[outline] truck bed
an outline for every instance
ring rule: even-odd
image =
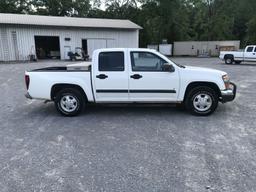
[[[91,67],[90,63],[84,63],[86,62],[82,63],[70,65],[58,67],[49,67],[32,70],[25,73],[30,78],[30,82],[28,92],[29,92],[31,97],[37,99],[51,100],[51,90],[54,85],[61,84],[69,84],[80,85],[81,88],[85,91],[86,91],[89,102],[94,100],[92,91],[91,80]]]
[[[233,55],[234,57],[234,59],[239,60],[243,60],[244,58],[244,52],[240,51],[221,51],[220,54],[219,58],[223,60],[226,54],[227,55]]]
[[[73,71],[91,71],[91,63],[89,62],[82,62],[84,63],[73,64],[65,66],[48,67],[36,69],[29,71],[32,72],[56,72],[60,71],[59,72],[71,71],[75,72]]]

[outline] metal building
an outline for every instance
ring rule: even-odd
[[[32,54],[33,55],[40,59],[48,58],[55,58],[64,60],[69,58],[67,53],[71,51],[75,51],[76,48],[80,47],[91,57],[93,50],[100,48],[111,48],[116,47],[137,48],[139,43],[139,31],[141,27],[134,23],[128,20],[82,18],[66,17],[39,16],[33,15],[8,14],[0,14],[0,61],[16,61],[29,60]]]
[[[229,51],[238,50],[240,47],[240,41],[235,40],[233,41],[182,41],[174,42],[174,56],[219,56],[219,52],[222,51]]]

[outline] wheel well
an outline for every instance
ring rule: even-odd
[[[54,100],[58,92],[64,89],[68,88],[72,88],[78,90],[86,100],[87,101],[88,101],[87,96],[84,91],[80,86],[73,84],[56,84],[52,86],[51,93],[51,99]]]
[[[224,56],[224,60],[225,59],[231,58],[229,59],[234,59],[234,56],[231,54],[227,54]]]
[[[185,94],[184,99],[185,100],[190,90],[194,89],[192,88],[203,86],[208,87],[212,89],[216,92],[218,97],[222,96],[221,95],[220,89],[219,88],[215,83],[209,82],[193,82],[191,83],[187,86]]]

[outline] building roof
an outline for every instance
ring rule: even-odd
[[[6,14],[0,13],[0,24],[13,24],[24,25],[45,26],[67,27],[72,27],[93,28],[108,28],[129,29],[141,29],[143,28],[134,23],[129,20],[111,19],[88,18],[69,17],[49,16],[30,15],[20,14]]]

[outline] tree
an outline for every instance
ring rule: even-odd
[[[1,0],[0,3],[0,12],[3,13],[28,13],[31,9],[30,4],[30,0]]]
[[[153,43],[160,43],[163,39],[167,39],[171,44],[173,41],[184,40],[225,40],[238,39],[242,41],[242,45],[249,43],[256,44],[256,18],[255,14],[256,4],[256,0],[166,0],[107,0],[103,11],[100,7],[103,0],[0,0],[0,12],[7,13],[26,13],[44,15],[62,16],[106,18],[121,19],[128,19],[144,27],[140,32],[140,46],[144,47],[148,44]]]
[[[87,16],[90,8],[90,4],[89,0],[33,0],[32,4],[33,4],[35,14],[45,15],[60,16],[78,16],[82,17]]]

